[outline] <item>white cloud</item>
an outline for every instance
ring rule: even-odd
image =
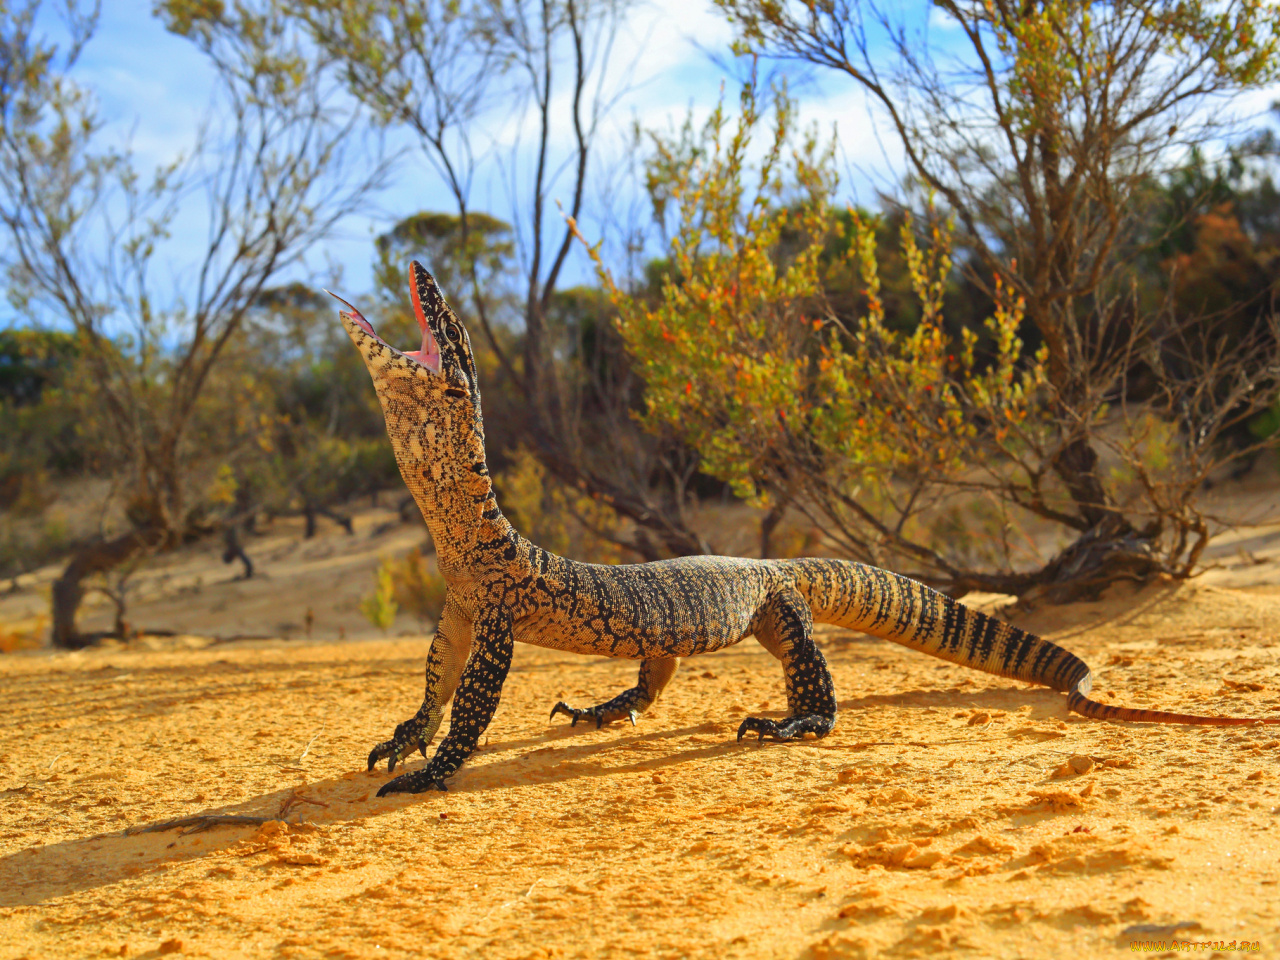
[[[960,29],[960,23],[941,8],[931,5],[928,12],[928,25],[931,30],[948,31],[954,31]]]

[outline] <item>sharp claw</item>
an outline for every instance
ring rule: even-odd
[[[603,720],[601,715],[597,713],[596,715],[597,729],[601,729],[603,724]]]
[[[426,781],[422,786],[415,788],[410,786],[411,780],[410,775],[403,775],[384,784],[377,793],[377,797],[381,798],[393,793],[406,792],[418,793],[428,790],[437,790],[443,792],[449,792],[443,778],[436,778]]]
[[[395,767],[397,763],[397,756],[393,753],[388,761],[388,773],[394,772]]]
[[[421,755],[425,760],[427,756],[427,748],[425,742],[419,741],[419,748]]]
[[[576,727],[576,723],[578,722],[579,716],[577,713],[572,714],[571,727]]]
[[[554,719],[559,711],[560,705],[558,702],[551,710],[549,717],[549,721]]]
[[[633,709],[628,711],[628,715],[630,722],[633,727],[637,725],[638,713]]]

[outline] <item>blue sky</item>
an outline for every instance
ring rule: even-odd
[[[168,34],[150,12],[150,2],[111,0],[103,5],[99,29],[78,63],[75,78],[95,91],[110,137],[131,146],[139,170],[148,171],[190,148],[213,89],[213,72],[188,41]],[[623,160],[632,122],[658,128],[681,122],[689,109],[702,118],[713,108],[723,82],[730,104],[736,101],[736,82],[712,56],[727,56],[731,29],[707,0],[657,0],[636,5],[621,32],[612,61],[616,80],[623,65],[634,63],[627,92],[607,118],[597,154],[600,172],[615,168]],[[388,190],[377,197],[378,210],[350,220],[336,238],[310,258],[310,270],[323,274],[329,261],[342,267],[342,288],[356,294],[369,288],[373,236],[403,215],[424,209],[451,210],[451,199],[431,167],[411,151]],[[819,122],[827,133],[839,128],[847,196],[872,203],[876,188],[892,184],[892,166],[872,128],[864,98],[848,84],[835,80],[828,91],[813,80],[794,75],[806,120]],[[509,219],[510,191],[495,164],[476,183],[472,205]],[[201,234],[195,216],[181,219],[167,255],[176,274],[199,253]],[[602,177],[593,199],[618,202],[618,175]],[[585,259],[576,251],[570,282],[589,276]],[[568,192],[567,180],[552,196]]]
[[[151,14],[150,0],[108,0],[103,6],[99,28],[77,67],[76,78],[96,93],[110,136],[131,145],[140,171],[148,171],[190,148],[213,89],[213,72],[189,42],[168,34]],[[608,117],[596,155],[598,179],[590,200],[641,209],[633,191],[628,199],[625,180],[616,173],[634,120],[649,128],[678,124],[690,109],[701,118],[713,108],[723,82],[729,103],[736,101],[736,84],[712,56],[727,57],[732,30],[708,0],[648,0],[633,7],[611,60],[615,81],[623,65],[634,63],[628,90]],[[891,190],[900,173],[894,138],[874,122],[866,97],[848,81],[828,73],[789,76],[804,120],[818,123],[825,134],[838,133],[843,199],[874,206],[877,190]],[[340,288],[355,296],[369,289],[373,237],[400,217],[421,210],[451,210],[451,200],[432,168],[412,152],[396,174],[392,187],[377,197],[378,210],[349,220],[335,238],[311,256],[307,269],[295,269],[292,276],[328,278],[326,263],[341,268]],[[165,253],[170,273],[179,277],[199,253],[202,234],[198,216],[184,214]],[[471,205],[509,220],[511,216],[508,183],[495,163],[477,181]],[[1277,95],[1275,90],[1257,92],[1240,106],[1245,114],[1262,110]],[[565,279],[570,283],[591,275],[581,251]],[[934,39],[944,39],[949,26],[935,15],[928,20]],[[503,153],[515,138],[509,123],[495,134]],[[568,180],[553,190],[553,198],[567,199]],[[592,236],[604,228],[587,220],[583,229]],[[927,4],[913,0],[923,24]]]

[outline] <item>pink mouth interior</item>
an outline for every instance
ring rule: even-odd
[[[416,318],[422,334],[421,349],[406,355],[437,373],[441,370],[441,358],[438,346],[428,327],[423,309],[415,287],[411,296]]]
[[[422,334],[420,350],[404,352],[401,354],[438,374],[441,369],[441,358],[438,346],[428,327],[420,304],[415,293],[413,299],[416,318]],[[386,344],[376,333],[370,322],[362,316],[356,308],[339,296],[329,293],[348,309],[340,311],[340,317],[355,323],[366,333],[382,343]]]

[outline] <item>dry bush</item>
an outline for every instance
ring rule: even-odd
[[[398,609],[398,605],[395,596],[394,573],[394,561],[384,559],[375,572],[375,589],[360,601],[360,610],[369,622],[380,629],[385,633],[394,622]]]
[[[423,630],[439,622],[444,607],[447,586],[433,560],[429,560],[420,549],[415,547],[400,561],[383,561],[390,572],[394,601],[402,608],[415,616]]]
[[[496,482],[504,512],[520,533],[551,552],[588,562],[605,563],[621,563],[624,549],[631,546],[622,540],[622,521],[610,507],[599,500],[571,488],[552,475],[530,451],[521,448],[514,458],[511,466],[498,475]]]
[[[43,644],[43,639],[48,626],[48,619],[44,617],[37,617],[28,628],[23,629],[13,626],[0,627],[0,653],[12,653],[17,651],[39,649]]]
[[[617,327],[646,381],[644,424],[672,431],[701,457],[700,467],[755,505],[806,514],[841,555],[908,574],[957,594],[979,590],[1066,600],[1116,580],[1192,574],[1213,530],[1231,519],[1208,517],[1198,504],[1208,480],[1280,441],[1274,434],[1242,443],[1245,427],[1273,404],[1280,379],[1280,322],[1259,322],[1247,336],[1231,335],[1231,317],[1184,316],[1143,306],[1133,290],[1092,297],[1073,329],[1069,384],[1055,378],[1051,346],[1024,347],[1029,305],[1009,272],[994,273],[992,311],[979,332],[962,326],[957,337],[943,318],[943,300],[952,269],[950,226],[933,214],[920,227],[902,217],[901,254],[920,318],[910,325],[888,314],[882,293],[875,221],[856,212],[842,219],[830,203],[836,184],[831,151],[796,129],[791,103],[780,94],[769,149],[755,167],[747,159],[760,114],[754,86],[747,85],[736,125],[718,109],[700,133],[687,126],[677,138],[656,136],[650,168],[655,210],[674,221],[661,289],[620,290],[597,255],[597,264],[618,309]],[[1046,523],[1066,535],[1052,542],[1027,530]],[[862,291],[857,303],[837,295],[851,286]]]

